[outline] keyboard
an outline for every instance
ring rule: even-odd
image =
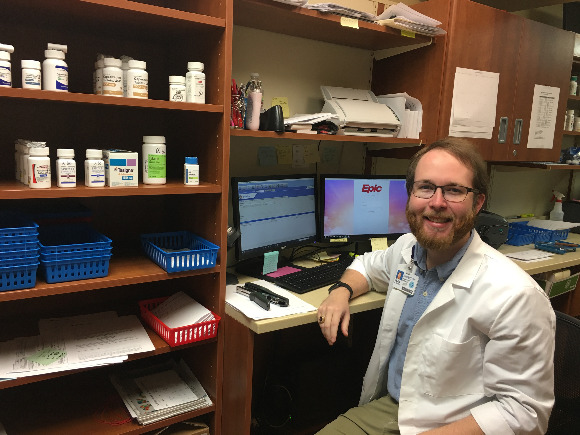
[[[348,257],[334,262],[324,263],[318,266],[310,268],[305,268],[299,271],[277,277],[273,277],[263,276],[262,278],[283,288],[299,294],[302,294],[334,283],[339,280],[346,269],[352,262],[352,258]]]

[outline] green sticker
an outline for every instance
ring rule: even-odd
[[[49,365],[57,361],[66,355],[66,352],[57,349],[51,348],[46,348],[26,358],[27,360],[38,363],[44,365]]]
[[[166,155],[152,154],[148,154],[148,174],[149,178],[166,178]]]

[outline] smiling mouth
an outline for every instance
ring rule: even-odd
[[[424,216],[425,219],[431,222],[436,223],[445,223],[453,221],[451,217],[435,216]]]

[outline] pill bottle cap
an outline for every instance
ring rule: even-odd
[[[87,149],[86,152],[86,158],[94,158],[101,159],[102,157],[102,150],[98,149]]]
[[[185,163],[188,164],[198,164],[198,158],[196,157],[185,157]]]
[[[122,61],[119,59],[111,57],[109,57],[104,59],[104,66],[107,67],[116,67],[120,68],[122,65]]]
[[[32,147],[31,149],[30,147],[29,154],[31,156],[48,156],[49,154],[49,147]]]
[[[33,60],[21,60],[21,68],[40,69],[41,67],[41,65],[39,61]]]
[[[59,50],[45,50],[44,53],[46,58],[53,58],[61,60],[64,60],[65,58],[65,53]]]
[[[74,158],[74,149],[57,149],[57,157],[65,157]]]
[[[183,76],[169,76],[169,83],[172,84],[185,84],[186,78]]]
[[[188,70],[196,70],[203,71],[204,68],[204,64],[200,62],[188,62],[187,66]]]
[[[142,69],[146,69],[146,63],[145,61],[135,60],[129,60],[128,63],[128,67],[131,68]]]
[[[578,79],[578,77],[576,76],[572,76],[571,79],[573,81],[577,81]]]
[[[4,60],[9,61],[10,59],[10,53],[14,53],[14,48],[12,45],[4,44],[0,44],[0,60]]]
[[[165,136],[143,136],[143,142],[146,143],[158,144],[159,143],[165,143]]]

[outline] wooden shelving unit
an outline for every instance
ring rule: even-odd
[[[0,341],[37,335],[37,320],[113,310],[120,315],[139,314],[139,300],[168,296],[181,289],[222,318],[225,311],[225,259],[230,134],[227,119],[231,70],[232,0],[209,2],[188,1],[68,0],[53,2],[26,0],[20,2],[0,1],[4,13],[0,19],[7,43],[12,44],[13,88],[0,88],[0,109],[5,118],[0,134],[3,145],[0,161],[0,208],[36,213],[62,213],[79,206],[90,211],[91,226],[111,239],[113,250],[107,277],[48,284],[39,269],[34,288],[0,292]],[[209,425],[211,435],[221,434],[223,331],[218,325],[218,337],[172,348],[146,326],[156,350],[130,355],[125,365],[152,364],[164,359],[185,360],[211,398],[214,405],[146,426],[133,422],[109,380],[109,374],[119,369],[118,365],[105,366],[16,379],[0,383],[0,421],[9,433],[30,434],[97,434],[144,433],[193,417]],[[120,148],[140,152],[143,135],[164,135],[167,142],[167,184],[124,188],[85,188],[83,166],[86,148]],[[14,180],[13,143],[19,138],[46,142],[53,162],[58,148],[74,148],[77,167],[77,188],[32,189]],[[168,274],[144,254],[140,245],[140,234],[188,230],[221,247],[215,267]],[[97,53],[115,56],[127,55],[146,62],[149,75],[149,100],[92,95],[92,74]],[[68,44],[69,92],[20,89],[20,59],[43,60],[47,42]],[[206,74],[206,104],[168,102],[168,75],[186,75],[188,61],[204,62]],[[200,185],[184,186],[182,179],[184,157],[197,156],[200,162]],[[31,408],[31,398],[45,397],[43,406]]]

